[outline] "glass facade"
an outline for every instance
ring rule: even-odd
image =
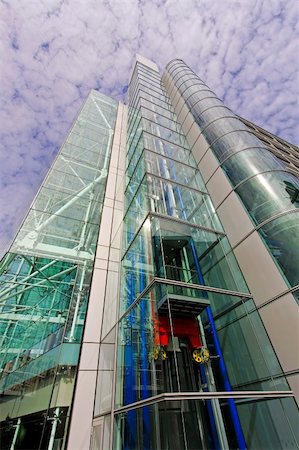
[[[137,61],[129,88],[129,109],[120,309],[116,366],[114,442],[113,449],[119,449],[284,448],[286,433],[290,447],[296,446],[296,429],[291,427],[297,411],[293,399],[252,402],[249,392],[246,400],[222,399],[206,400],[180,400],[185,393],[245,391],[289,391],[288,384],[242,273],[221,224],[164,86],[154,70]],[[168,69],[184,93],[186,104],[193,106],[203,101],[205,114],[200,126],[210,132],[207,142],[218,142],[219,153],[225,151],[226,169],[233,161],[231,142],[238,120],[203,83],[194,81],[195,76],[186,68],[186,83],[181,81],[185,65],[174,63]],[[250,209],[253,217],[260,224],[273,215],[296,207],[278,180],[274,186],[269,179],[277,201],[268,206],[265,194],[255,195]],[[239,171],[231,170],[239,179],[234,183],[241,193],[244,184],[259,182],[260,172],[264,173],[263,162],[267,165],[267,158],[258,158],[259,168],[255,167],[254,178],[246,166]],[[242,124],[238,125],[238,153],[243,157],[246,151],[256,155],[255,150],[259,143]],[[282,167],[278,174],[282,183],[295,183],[294,176]],[[270,417],[268,422],[256,420],[249,425],[252,408],[260,415]],[[279,424],[277,418],[283,409],[287,419]],[[228,136],[223,143],[218,137],[219,132]],[[266,180],[274,173],[262,174]],[[164,395],[173,395],[170,402]]]
[[[298,284],[298,251],[292,252],[291,248],[298,249],[294,243],[299,241],[298,219],[299,195],[299,182],[298,171],[295,166],[291,167],[284,159],[273,155],[265,144],[235,115],[229,110],[223,104],[207,86],[180,60],[174,60],[168,64],[167,71],[192,114],[199,127],[199,135],[205,138],[205,147],[202,151],[204,156],[207,151],[211,149],[231,183],[233,188],[243,203],[275,262],[291,288]]]
[[[117,102],[94,91],[88,97],[55,161],[37,195],[12,245],[9,253],[5,255],[0,264],[0,338],[1,343],[0,364],[1,369],[0,382],[1,399],[0,403],[1,433],[1,449],[57,449],[64,448],[83,331],[103,202],[117,107]]]

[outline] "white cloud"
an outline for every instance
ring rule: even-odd
[[[236,112],[295,143],[299,141],[296,126],[298,78],[297,36],[298,32],[298,2],[287,2],[283,0],[201,1],[191,0],[79,0],[75,1],[39,0],[2,0],[1,5],[2,28],[1,45],[2,62],[0,76],[2,94],[0,116],[1,157],[0,176],[1,245],[3,249],[13,235],[86,95],[92,87],[121,99],[123,87],[127,84],[130,67],[136,52],[152,59],[162,68],[173,58],[180,57]]]

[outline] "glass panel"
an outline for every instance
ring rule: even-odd
[[[278,265],[290,286],[295,286],[299,284],[299,273],[298,269],[299,265],[299,254],[298,250],[299,234],[299,215],[297,211],[277,218],[263,226],[259,231],[260,234],[266,243],[275,261]]]
[[[238,411],[247,445],[247,448],[256,450],[275,449],[291,449],[296,448],[299,441],[298,425],[298,409],[294,399],[289,398],[287,399],[277,399],[268,401],[248,402],[244,402],[237,405]]]
[[[146,449],[149,450],[159,450],[163,449],[178,450],[187,450],[210,449],[216,448],[209,435],[210,429],[209,427],[207,405],[202,401],[178,401],[174,402],[164,402],[133,410],[126,413],[117,415],[115,420],[114,449],[119,450],[128,448],[134,450]]]
[[[144,133],[142,133],[135,147],[134,151],[130,152],[131,156],[131,160],[127,159],[127,173],[126,171],[127,179],[127,185],[130,180],[130,178],[135,170],[136,166],[140,159],[142,151],[144,150]]]
[[[270,169],[276,170],[278,169],[285,170],[285,164],[264,147],[260,146],[257,148],[248,148],[230,156],[227,160],[223,162],[222,166],[233,186],[235,186],[248,177]]]
[[[87,192],[85,196],[77,196],[71,193],[52,189],[42,188],[32,207],[35,210],[41,212],[47,212],[51,214],[57,214],[70,219],[72,218],[78,220],[98,224],[102,209],[102,203],[95,201],[93,194],[88,194]],[[70,200],[71,198],[73,201],[73,207],[65,208]],[[102,201],[102,198],[98,192],[97,198]]]
[[[133,177],[136,181],[136,188],[132,179],[128,186],[126,194],[125,211],[128,207],[124,222],[127,235],[132,239],[135,233],[149,211],[167,215],[178,218],[183,220],[187,220],[191,223],[213,229],[222,230],[219,220],[215,212],[209,197],[201,192],[185,187],[148,175],[142,179],[142,183],[139,186],[139,179],[136,180],[137,176],[136,171]],[[130,242],[125,238],[125,247]],[[136,194],[134,192],[138,187]]]
[[[1,361],[2,367],[9,361],[15,360],[9,364],[10,368],[7,372],[14,370],[20,365],[24,365],[24,358],[28,361],[38,356],[60,342],[66,318],[66,314],[72,296],[74,280],[77,273],[77,266],[66,262],[40,258],[25,258],[20,255],[8,254],[3,264],[5,268],[0,277],[1,289],[0,293],[1,299],[0,331],[2,336],[1,343]],[[21,357],[17,354],[29,349],[27,353]],[[50,343],[47,337],[51,336]],[[33,347],[38,343],[38,348]]]
[[[209,96],[213,95],[212,91],[208,90],[207,86],[205,84],[201,83],[202,84],[194,84],[185,90],[184,94],[184,98],[187,99],[186,103],[188,104],[191,109],[195,104],[196,103],[207,96],[207,92],[211,93],[210,94]]]
[[[127,183],[129,183],[130,192],[135,191],[136,182],[139,183],[146,172],[171,180],[171,181],[180,183],[195,189],[205,191],[204,184],[199,172],[194,168],[188,165],[177,162],[160,154],[151,152],[146,150],[143,151],[142,157],[140,157],[142,149],[142,142],[139,142],[129,166]],[[138,157],[139,161],[133,170],[133,164]]]
[[[163,154],[176,160],[182,162],[187,163],[191,166],[196,167],[196,163],[192,154],[188,148],[180,145],[175,144],[166,140],[164,140],[159,137],[146,133],[143,134],[144,138],[144,145],[147,149],[155,151],[156,153]]]
[[[210,127],[208,126],[213,123],[219,119],[226,119],[234,117],[234,115],[231,110],[230,110],[226,107],[223,105],[209,108],[204,111],[203,111],[201,103],[201,108],[203,112],[200,115],[197,115],[196,120],[197,123],[201,129]]]
[[[206,87],[204,85],[202,89],[198,89],[194,94],[191,89],[191,93],[188,97],[185,92],[184,97],[186,99],[186,103],[192,111],[192,113],[194,108],[194,112],[198,110],[199,115],[200,113],[199,105],[197,108],[197,104],[201,104],[199,102],[204,99],[209,98],[217,98],[215,94],[209,89]]]
[[[297,209],[299,206],[299,179],[290,173],[284,172],[271,172],[257,175],[241,185],[236,190],[237,194],[239,195],[253,220],[256,224],[260,224],[265,220],[281,212],[292,209]]]
[[[142,84],[144,83],[140,82],[139,85],[139,89],[145,94],[152,96],[166,104],[167,104],[167,100],[161,91],[154,90],[152,87],[148,87]]]
[[[140,66],[138,66],[138,76],[143,79],[148,80],[150,80],[150,82],[154,83],[160,86],[161,85],[161,81],[160,74],[151,70],[145,70]]]
[[[75,124],[72,130],[72,137],[75,139],[81,137],[85,137],[89,139],[94,141],[95,143],[99,143],[103,144],[108,142],[109,138],[109,131],[105,127],[98,126],[92,123],[88,123],[85,118],[84,120],[80,119]]]
[[[156,83],[153,81],[149,81],[147,78],[147,80],[140,76],[138,78],[138,85],[140,88],[141,89],[145,88],[153,92],[155,96],[157,94],[158,98],[161,94],[163,95],[160,83]]]
[[[147,119],[143,119],[143,126],[144,130],[163,139],[165,139],[175,144],[180,144],[178,145],[186,146],[187,144],[186,138],[181,134],[157,124],[153,122],[148,121]]]
[[[141,107],[141,113],[143,117],[162,126],[178,132],[181,132],[181,128],[179,124],[172,118],[168,118],[162,115],[147,109],[148,108]]]
[[[137,67],[138,73],[144,76],[148,77],[157,81],[157,79],[160,83],[161,81],[160,73],[154,69],[147,67],[139,63],[137,63]]]
[[[227,239],[212,232],[168,220],[152,218],[151,224],[154,237],[158,230],[161,236],[161,244],[163,251],[163,261],[159,261],[156,266],[157,274],[161,271],[161,263],[165,265],[164,270],[167,278],[185,282],[224,288],[242,292],[247,292],[248,290],[234,256],[231,250]]]
[[[88,182],[93,181],[98,178],[101,173],[102,166],[100,169],[95,167],[91,167],[88,163],[88,165],[75,161],[71,161],[67,160],[61,155],[56,159],[55,164],[55,169],[65,174],[65,176],[71,175],[75,175],[85,183]]]
[[[158,175],[164,178],[169,178],[171,181],[183,184],[199,190],[205,191],[206,189],[203,181],[198,170],[191,166],[177,162],[172,159],[167,158],[168,154],[164,156],[156,153],[145,151],[144,155],[147,171],[153,174]],[[169,154],[172,155],[172,152]]]
[[[215,132],[210,139],[209,136],[209,141],[210,145],[213,141],[212,149],[216,155],[220,162],[224,161],[228,156],[241,150],[246,149],[250,147],[261,147],[261,141],[257,138],[251,133],[247,131],[240,131],[237,128],[241,122],[236,119],[236,128],[235,126],[236,131],[232,131],[225,135],[221,136],[216,129],[217,127],[215,123]],[[240,129],[243,130],[244,126],[240,124]],[[213,140],[216,135],[215,141]],[[206,134],[204,131],[204,135]]]
[[[154,97],[149,98],[149,95],[145,93],[142,91],[140,91],[138,99],[138,101],[140,105],[145,106],[150,109],[154,108],[152,107],[157,107],[164,111],[169,111],[173,113],[174,114],[171,104],[162,101]]]
[[[167,109],[169,108],[169,106],[168,102],[166,102],[165,96],[161,94],[159,97],[158,97],[150,92],[147,92],[143,89],[141,89],[139,94],[140,96],[141,97],[150,102],[152,102],[158,105]]]
[[[134,306],[120,321],[118,348],[117,385],[116,406],[121,406],[165,392],[192,391],[198,391],[206,381],[202,372],[203,368],[195,359],[194,350],[200,351],[203,347],[202,339],[197,315],[209,304],[203,297],[203,293],[198,291],[191,298],[186,289],[184,293],[171,293],[166,286],[156,285],[141,299]],[[139,272],[136,266],[135,276],[123,282],[123,303],[132,303],[130,298],[137,295],[134,283],[138,283],[137,292],[144,289],[140,284],[147,274],[142,270],[144,266],[139,265]]]
[[[121,321],[119,327],[117,362],[116,407],[125,405],[165,392],[178,390],[178,381],[176,367],[174,360],[166,360],[166,354],[164,347],[173,346],[172,340],[170,334],[170,327],[169,320],[166,316],[160,317],[157,313],[153,292],[140,301]]]
[[[98,147],[98,145],[93,145],[87,149],[77,144],[66,141],[60,153],[64,158],[70,159],[70,158],[85,164],[87,159],[90,164],[93,168],[97,168],[102,169],[102,156],[105,151],[104,149]]]
[[[204,130],[204,134],[207,139],[211,143],[220,137],[231,132],[237,131],[248,131],[247,127],[237,118],[233,118],[223,117],[223,110],[219,108],[217,112],[222,112],[218,120],[212,123]],[[253,140],[259,141],[252,135]],[[217,108],[214,110],[217,111]]]
[[[202,284],[229,289],[242,292],[247,292],[247,287],[241,273],[227,240],[225,237],[209,231],[176,222],[172,220],[159,219],[152,217],[150,221],[148,218],[145,225],[144,223],[141,233],[144,233],[144,228],[151,232],[155,258],[154,259],[156,276],[166,276],[168,278],[189,283]],[[134,210],[132,205],[126,217],[126,232],[125,237],[127,235],[125,247],[133,237],[138,227],[138,222],[135,226],[135,230],[133,233],[134,222],[138,216],[138,212],[137,208]],[[137,234],[132,245],[136,246],[139,238]],[[142,213],[145,217],[146,211]]]
[[[149,192],[150,204],[150,209],[151,211],[175,217],[195,224],[214,229],[221,230],[221,227],[209,197],[206,195],[186,187],[180,186],[155,177],[151,177],[147,176]]]
[[[79,248],[83,251],[87,252],[86,257],[91,259],[94,254],[98,232],[98,224],[93,224],[60,215],[51,214],[32,210],[31,209],[21,229],[18,234],[17,239],[14,243],[13,249],[20,252],[25,248],[29,251],[33,252],[38,249],[43,254],[50,253],[54,254],[58,257],[62,255],[60,248],[69,249],[74,249]],[[76,260],[76,252],[70,253],[66,251],[64,253],[65,257],[70,256]],[[43,244],[46,244],[52,247],[44,247]]]
[[[182,76],[186,76],[190,77],[195,75],[193,71],[189,68],[187,67],[183,64],[180,64],[173,70],[172,75],[173,80],[177,86],[177,83],[180,79]]]
[[[109,139],[109,135],[99,134],[98,137],[94,136],[92,133],[85,130],[85,132],[80,134],[74,132],[70,134],[67,140],[67,143],[70,144],[82,147],[89,150],[94,152],[98,150],[101,146],[102,145],[108,145]]]
[[[56,408],[49,408],[45,405],[44,398],[38,399],[35,391],[28,395],[24,394],[23,401],[31,405],[38,401],[42,409],[37,412],[33,409],[28,408],[28,411],[33,411],[30,414],[17,418],[6,417],[2,424],[1,432],[2,436],[1,442],[3,450],[10,449],[14,438],[15,440],[15,448],[21,449],[29,449],[48,448],[49,440],[51,433],[53,421],[57,420],[58,425],[56,429],[54,444],[55,448],[61,448],[65,439],[64,434],[68,422],[69,408],[64,407]],[[57,389],[62,388],[57,382]],[[62,385],[67,382],[64,379]],[[56,415],[59,414],[59,422]],[[71,388],[70,382],[68,385]]]
[[[151,103],[145,100],[141,97],[139,100],[140,105],[143,107],[145,107],[158,114],[160,114],[170,119],[174,119],[175,116],[173,111],[170,109],[166,109],[159,106],[154,103]]]
[[[144,83],[149,83],[151,86],[154,85],[156,89],[160,89],[161,81],[161,80],[158,73],[150,72],[142,70],[140,67],[137,67],[130,81],[130,89],[138,83],[138,82],[142,81]]]
[[[128,137],[127,138],[127,145],[128,151],[127,158],[130,159],[132,154],[141,134],[142,130],[142,118],[140,112],[137,116],[131,131]]]
[[[135,195],[132,187],[132,196],[131,193],[131,188],[129,185],[126,193],[125,202],[125,211],[127,210],[124,220],[124,237],[123,241],[124,249],[126,249],[129,243],[133,238],[137,230],[145,218],[145,217],[149,210],[149,200],[148,189],[146,179],[143,179]]]
[[[223,107],[223,103],[216,97],[212,96],[206,96],[205,98],[201,99],[192,111],[195,120],[201,116],[202,112],[206,111],[208,108],[215,107],[220,106],[218,107]],[[199,109],[200,106],[200,111]]]
[[[129,114],[127,132],[127,136],[130,136],[132,133],[132,129],[134,125],[135,125],[137,120],[139,120],[141,116],[140,111],[140,106],[139,104],[135,107],[129,107]]]
[[[152,247],[150,231],[150,223],[148,218],[139,233],[130,246],[122,261],[122,289],[121,314],[125,311],[153,278],[153,270]],[[132,238],[129,227],[124,231],[124,237],[128,242],[132,241]]]
[[[217,404],[217,400],[210,401],[196,400],[177,400],[157,403],[116,415],[114,431],[114,449],[119,450],[129,448],[135,450],[143,449],[154,450],[167,449],[180,450],[216,449],[217,433],[211,429],[211,420],[209,412],[209,406]],[[254,450],[277,449],[292,449],[297,447],[298,437],[298,428],[295,421],[298,420],[298,411],[293,399],[257,400],[249,399],[236,404],[242,425],[246,444],[246,448]],[[220,433],[226,432],[230,450],[238,447],[234,430],[234,425],[228,410],[227,402],[221,402],[219,409],[224,417],[225,421],[225,426]],[[269,433],[264,431],[269,429]],[[287,418],[285,415],[288,410]]]
[[[44,183],[44,187],[56,190],[61,190],[69,192],[72,196],[89,197],[91,191],[95,192],[92,190],[93,184],[91,184],[92,180],[86,180],[78,177],[77,174],[67,173],[62,172],[57,170],[54,167],[51,171],[51,177],[47,177]],[[100,177],[100,176],[96,178],[96,182],[99,186],[99,190],[101,193],[101,189],[106,181],[106,177]],[[89,184],[89,189],[84,189],[88,186]],[[97,194],[97,192],[94,193]]]
[[[195,75],[191,76],[189,75],[183,74],[179,79],[176,85],[182,95],[183,95],[185,90],[189,87],[193,86],[202,85],[203,83],[199,81],[197,77]]]
[[[172,75],[171,79],[172,78],[179,72],[183,71],[186,73],[190,73],[191,71],[185,64],[184,62],[176,59],[177,60],[172,61],[166,66],[167,72]]]
[[[268,390],[277,390],[275,379],[271,379],[271,377],[281,374],[282,371],[257,311],[246,314],[246,309],[240,304],[238,314],[240,318],[230,323],[222,328],[218,327],[231,320],[230,313],[215,322],[217,329],[217,333],[222,349],[223,354],[225,358],[225,362],[231,384],[234,389],[251,389],[246,384],[256,382],[256,381],[269,378],[268,386]],[[255,389],[260,390],[265,389],[265,387],[255,384]],[[285,391],[290,389],[285,384]],[[217,365],[217,360],[214,364]]]

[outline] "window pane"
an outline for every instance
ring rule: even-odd
[[[298,269],[299,265],[299,254],[298,250],[299,234],[299,215],[297,211],[283,216],[279,217],[263,226],[259,231],[261,236],[265,241],[274,259],[277,263],[291,287],[299,284],[299,273]]]
[[[299,206],[299,180],[292,174],[285,172],[271,172],[257,175],[241,185],[235,190],[241,198],[254,222],[258,224],[280,212],[292,209],[297,209]]]

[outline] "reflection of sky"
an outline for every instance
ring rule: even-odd
[[[298,128],[296,133],[296,103],[298,76],[296,29],[298,22],[298,3],[281,0],[200,1],[192,0],[78,0],[74,3],[61,0],[41,1],[0,0],[2,23],[2,43],[1,88],[0,131],[2,147],[0,151],[0,253],[13,236],[82,102],[91,88],[99,89],[108,95],[122,98],[127,89],[128,76],[133,57],[136,52],[156,61],[162,69],[167,62],[176,57],[184,59],[215,92],[236,112],[292,142],[298,141]]]
[[[273,202],[279,200],[279,198],[275,191],[271,185],[271,178],[269,181],[269,174],[268,176],[264,174],[258,174],[256,178],[261,184],[265,190],[266,190]]]

